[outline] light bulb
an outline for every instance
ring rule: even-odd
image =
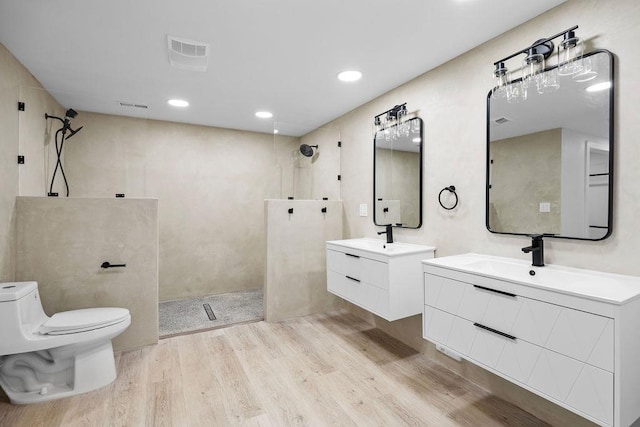
[[[564,38],[558,50],[558,74],[562,76],[576,74],[583,71],[583,64],[582,60],[583,52],[583,45],[580,39],[576,37],[574,31],[570,31],[564,34]]]
[[[540,79],[545,68],[545,62],[544,55],[537,53],[536,48],[530,48],[527,57],[523,61],[523,80],[526,85],[532,82],[536,82],[537,84]]]
[[[508,71],[503,62],[496,63],[496,68],[494,72],[495,81],[495,85],[492,91],[492,96],[495,98],[507,98],[507,87],[510,81],[510,77]]]

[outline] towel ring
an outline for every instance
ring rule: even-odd
[[[446,187],[441,190],[438,196],[439,203],[441,207],[447,210],[452,210],[457,207],[458,203],[458,198],[457,194],[455,190],[455,186],[451,185],[451,186]],[[454,205],[450,207],[447,207],[443,204],[442,199],[442,193],[446,190],[447,190],[454,195],[455,199],[455,201]]]

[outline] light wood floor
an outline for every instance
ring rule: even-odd
[[[18,406],[10,405],[4,395],[0,400],[0,426],[221,426],[238,425],[249,426],[328,425],[351,426],[540,426],[545,424],[530,414],[488,393],[347,312],[339,311],[272,324],[260,322],[161,340],[158,345],[116,354],[118,377],[115,382],[101,390],[79,396],[41,404]]]

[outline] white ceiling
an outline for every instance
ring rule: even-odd
[[[559,4],[565,0],[227,0],[114,0],[110,1],[46,0],[0,0],[0,40],[65,108],[119,115],[137,115],[154,119],[271,133],[275,122],[284,124],[290,134],[301,135]],[[167,34],[210,43],[209,69],[205,73],[180,70],[168,65]],[[337,81],[336,73],[346,69],[358,69],[365,75],[357,84]],[[184,98],[192,104],[184,110],[166,105],[169,98]],[[148,111],[121,107],[118,101],[149,105]],[[258,119],[253,115],[258,109],[274,112],[273,120]],[[487,72],[491,72],[494,58],[487,58]]]

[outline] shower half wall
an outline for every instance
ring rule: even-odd
[[[131,312],[132,322],[125,332],[114,339],[114,348],[119,351],[156,343],[158,338],[158,201],[153,199],[19,197],[16,201],[17,240],[16,261],[16,281],[37,281],[44,310],[48,314],[77,309],[99,307],[125,307]],[[100,266],[104,262],[127,265],[125,267],[104,269]]]

